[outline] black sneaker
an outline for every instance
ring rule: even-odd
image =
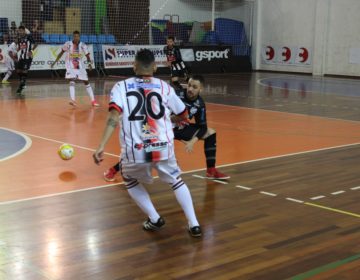
[[[151,222],[150,218],[146,221],[143,224],[143,229],[149,231],[156,231],[161,229],[165,224],[165,221],[161,216],[156,223]]]
[[[200,237],[202,236],[202,232],[200,226],[196,226],[192,227],[188,227],[190,228],[188,229],[191,236],[196,237]]]

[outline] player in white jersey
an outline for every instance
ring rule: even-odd
[[[70,105],[77,106],[75,98],[75,80],[83,81],[86,87],[86,90],[91,100],[92,106],[100,106],[97,102],[94,97],[93,91],[88,79],[88,77],[85,66],[82,60],[83,54],[87,58],[89,70],[92,70],[90,55],[86,44],[80,41],[80,33],[77,31],[73,31],[73,40],[65,43],[62,48],[56,59],[51,66],[53,68],[54,66],[66,51],[66,57],[65,61],[66,65],[66,74],[65,79],[71,80],[70,81],[69,89],[70,93]]]
[[[104,148],[114,131],[120,119],[121,126],[120,131],[121,153],[120,170],[129,194],[132,198],[148,217],[148,220],[143,223],[144,230],[159,230],[165,223],[164,219],[159,215],[154,206],[147,191],[141,183],[152,183],[153,179],[151,174],[152,168],[156,169],[161,180],[171,185],[177,200],[182,208],[188,221],[190,235],[197,237],[201,236],[201,229],[196,217],[190,192],[187,186],[180,177],[181,171],[177,164],[174,152],[174,136],[170,117],[171,113],[187,118],[187,111],[185,106],[177,96],[172,88],[165,82],[152,76],[156,68],[154,55],[149,49],[143,49],[136,54],[134,69],[137,76],[117,83],[113,88],[111,92],[107,125],[100,144],[94,155],[95,163],[99,164],[103,159]]]
[[[9,84],[9,82],[8,80],[12,74],[15,70],[15,61],[16,63],[18,59],[17,56],[17,46],[15,42],[12,42],[8,47],[5,58],[5,65],[7,69],[6,75],[5,76],[2,81],[2,84]]]

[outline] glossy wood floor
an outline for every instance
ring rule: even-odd
[[[185,219],[170,188],[156,180],[154,185],[149,187],[154,203],[167,223],[165,229],[155,233],[144,232],[140,226],[145,218],[123,188],[120,178],[113,184],[108,184],[102,180],[102,172],[118,160],[119,148],[117,134],[112,138],[107,148],[108,155],[100,167],[93,164],[91,156],[102,134],[107,112],[107,94],[117,79],[95,79],[92,84],[102,107],[95,109],[91,108],[83,86],[77,84],[78,109],[69,108],[67,84],[62,80],[29,80],[25,101],[13,97],[17,85],[0,87],[0,128],[14,130],[27,136],[33,141],[29,149],[13,158],[0,161],[0,279],[215,279],[357,279],[360,274],[360,97],[358,80],[289,75],[269,73],[254,73],[234,75],[210,75],[204,96],[207,102],[209,126],[216,129],[218,137],[217,166],[232,177],[228,182],[216,182],[203,179],[205,163],[202,143],[198,143],[193,155],[186,154],[181,143],[176,144],[176,153],[186,181],[191,190],[199,219],[203,227],[204,235],[200,240],[187,235]],[[76,157],[70,161],[61,161],[56,154],[57,147],[64,142],[70,143],[76,147]],[[6,148],[4,141],[0,146]]]

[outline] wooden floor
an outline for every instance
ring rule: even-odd
[[[102,172],[117,161],[119,152],[118,140],[115,134],[106,150],[108,154],[100,167],[93,163],[91,156],[101,137],[107,112],[107,94],[117,79],[98,79],[91,82],[102,106],[96,109],[91,108],[83,86],[77,84],[78,109],[69,108],[67,84],[62,80],[29,80],[25,101],[15,98],[16,85],[0,87],[0,129],[17,133],[29,139],[29,148],[9,159],[0,159],[0,280],[65,279],[274,279],[359,279],[360,269],[360,84],[358,80],[264,73],[242,74],[210,75],[204,96],[207,103],[209,126],[216,128],[218,140],[217,164],[221,171],[231,175],[230,181],[219,182],[203,179],[205,163],[202,143],[197,143],[193,155],[186,154],[181,143],[176,143],[176,154],[184,174],[183,178],[191,190],[197,213],[204,232],[203,239],[194,239],[188,235],[184,216],[170,188],[157,180],[149,189],[155,205],[166,221],[166,227],[157,233],[143,232],[141,222],[146,218],[129,197],[119,177],[113,185],[102,180]],[[56,154],[57,147],[66,141],[76,148],[76,157],[70,161],[62,161]],[[13,144],[2,140],[0,130],[0,149],[6,149]]]

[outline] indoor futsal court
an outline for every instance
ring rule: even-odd
[[[149,233],[140,229],[144,216],[129,197],[119,177],[115,183],[107,184],[102,177],[103,172],[117,161],[119,152],[118,137],[112,137],[104,162],[99,166],[93,163],[92,154],[101,136],[107,113],[108,92],[117,79],[94,79],[93,85],[101,107],[91,108],[86,96],[80,96],[79,108],[69,108],[66,83],[56,80],[51,81],[35,80],[29,82],[26,99],[14,98],[13,86],[2,88],[0,119],[3,151],[13,151],[13,156],[2,155],[1,166],[1,279],[280,279],[306,279],[312,275],[317,279],[355,279],[359,271],[359,170],[360,152],[358,148],[360,134],[358,96],[360,82],[356,80],[333,78],[316,79],[309,76],[257,73],[249,74],[208,75],[205,98],[208,108],[208,124],[218,132],[218,167],[232,176],[229,181],[204,180],[204,159],[201,142],[197,144],[193,154],[186,154],[182,143],[177,143],[176,152],[180,167],[184,172],[183,179],[189,185],[204,233],[202,239],[194,239],[187,234],[183,215],[169,187],[157,180],[149,189],[155,204],[167,221],[166,227],[159,232]],[[56,155],[57,149],[65,141],[75,147],[76,155],[71,161],[63,161]],[[354,94],[338,91],[344,87],[351,89]],[[65,95],[52,97],[54,90]]]
[[[360,40],[352,28],[360,24],[358,13],[360,5],[357,0],[238,0],[141,0],[137,1],[91,0],[48,1],[0,0],[0,116],[0,280],[165,280],[170,279],[223,280],[356,280],[360,278]],[[168,82],[175,76],[178,60],[169,60],[170,39],[180,48],[181,60],[193,74],[202,74],[206,80],[201,95],[205,102],[207,126],[216,130],[216,168],[231,177],[225,180],[207,178],[204,141],[196,142],[192,153],[186,152],[184,143],[175,140],[175,152],[182,178],[189,188],[202,232],[202,237],[190,236],[187,221],[171,187],[160,180],[154,171],[154,183],[146,187],[157,210],[167,222],[159,231],[145,231],[142,224],[148,218],[131,198],[120,174],[111,182],[104,180],[104,172],[120,160],[119,126],[106,145],[104,159],[99,166],[94,163],[93,155],[99,144],[107,121],[111,89],[118,82],[132,76],[132,67],[136,52],[144,48],[152,49],[158,69],[155,76]],[[86,64],[90,85],[85,85],[75,77],[76,107],[69,104],[73,85],[63,78],[69,71],[68,61]],[[57,153],[63,143],[71,145],[76,153],[71,160],[62,160]],[[17,61],[30,59],[29,74]],[[9,69],[9,59],[15,59],[16,71]],[[61,50],[69,53],[69,57],[56,58]],[[76,34],[86,47],[75,41]],[[11,50],[12,41],[15,45],[14,56]],[[91,72],[86,63],[94,65]],[[179,82],[186,87],[185,78]],[[65,50],[65,42],[72,47]]]

